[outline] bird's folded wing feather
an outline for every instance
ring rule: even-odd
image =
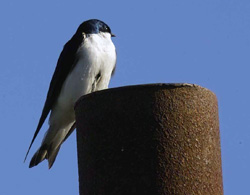
[[[76,36],[73,36],[72,39],[67,42],[64,47],[62,51],[58,60],[57,65],[50,84],[46,99],[41,116],[37,127],[31,142],[25,157],[25,161],[32,145],[40,130],[49,113],[56,101],[66,78],[76,63],[76,53],[80,43],[81,43]]]

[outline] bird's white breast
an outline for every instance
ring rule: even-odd
[[[92,86],[97,74],[101,73],[102,80],[96,90],[100,90],[108,87],[109,81],[116,62],[116,54],[115,47],[112,41],[109,33],[100,33],[98,34],[91,34],[86,38],[84,40],[82,44],[78,50],[76,55],[78,60],[74,68],[67,78],[63,85],[62,90],[59,96],[58,103],[62,104],[66,107],[72,107],[73,109],[74,104],[80,96],[84,95],[91,92]]]

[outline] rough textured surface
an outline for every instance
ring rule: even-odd
[[[218,113],[218,109],[216,96],[210,91],[196,85],[184,84],[155,84],[151,85],[132,86],[106,90],[83,96],[76,104],[76,117],[79,175],[80,195],[105,194],[111,195],[138,194],[162,195],[167,194],[209,194],[216,195],[223,194],[220,145]]]

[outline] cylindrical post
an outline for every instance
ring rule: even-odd
[[[154,195],[177,194],[204,194],[219,195],[223,194],[218,111],[216,96],[210,91],[197,85],[183,84],[154,84],[150,85],[131,86],[105,90],[83,96],[75,105],[76,117],[78,158],[80,194],[85,195],[99,194],[97,195],[116,195],[147,194]]]

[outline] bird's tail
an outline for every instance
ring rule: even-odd
[[[49,169],[51,168],[54,163],[60,148],[60,144],[58,147],[54,148],[52,146],[54,145],[52,144],[49,146],[45,144],[39,148],[32,158],[30,162],[29,168],[33,167],[37,165],[41,162],[46,159],[48,160],[48,165]]]
[[[73,131],[75,128],[75,123],[73,123],[72,125],[71,123],[70,129],[67,131],[60,130],[56,129],[51,126],[50,126],[48,131],[47,131],[43,140],[41,146],[34,155],[31,160],[30,163],[29,168],[33,167],[37,165],[41,162],[46,159],[48,160],[48,167],[51,168],[54,163],[61,146],[61,145],[68,137]]]

